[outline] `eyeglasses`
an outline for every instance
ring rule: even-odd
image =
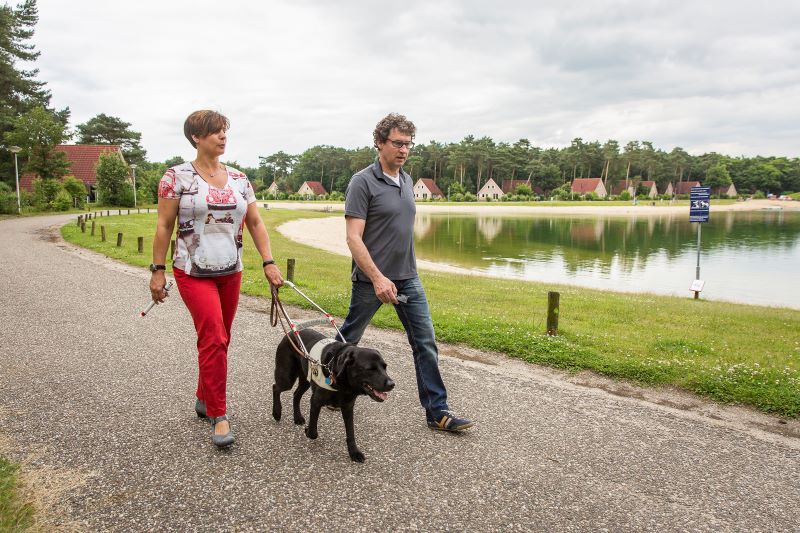
[[[415,144],[414,142],[410,141],[406,142],[397,140],[387,139],[395,148],[399,149],[405,146],[406,148],[410,150],[414,148]]]

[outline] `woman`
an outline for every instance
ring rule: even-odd
[[[176,220],[178,228],[173,264],[173,272],[181,296],[192,316],[197,333],[199,372],[195,409],[200,418],[209,418],[213,427],[212,442],[219,447],[227,447],[235,441],[226,412],[227,355],[233,319],[237,308],[242,272],[242,235],[245,224],[261,256],[265,276],[271,285],[278,287],[283,284],[282,276],[273,259],[268,234],[256,207],[254,191],[245,174],[221,164],[218,159],[225,151],[229,120],[215,111],[201,110],[193,113],[185,120],[184,134],[197,152],[194,161],[169,168],[159,183],[157,228],[154,240],[150,287],[153,300],[161,304],[166,297],[165,258]]]

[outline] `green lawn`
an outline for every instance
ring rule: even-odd
[[[575,371],[585,369],[646,384],[677,386],[721,401],[751,405],[763,411],[791,417],[800,416],[800,311],[671,297],[617,293],[582,288],[422,271],[439,340],[498,351],[527,361]],[[275,257],[285,273],[286,258],[296,258],[295,282],[324,308],[339,317],[346,315],[349,298],[349,259],[289,241],[273,228],[291,219],[331,216],[320,212],[277,210],[261,211],[271,235]],[[108,241],[101,244],[99,227],[94,238],[73,223],[63,226],[62,233],[67,240],[143,268],[150,263],[155,214],[100,218],[96,222],[107,226]],[[242,289],[245,294],[268,296],[269,291],[260,269],[260,260],[251,241],[245,244],[245,270]],[[545,336],[547,292],[553,290],[561,292],[559,337]],[[386,307],[376,316],[375,325],[397,328],[401,327],[392,309]],[[284,290],[281,297],[289,304],[307,305],[294,291]],[[144,254],[137,254],[137,236],[145,238]],[[116,248],[116,233],[124,232],[123,247]]]
[[[0,531],[5,532],[13,532],[22,531],[32,526],[34,510],[31,504],[21,502],[17,490],[17,473],[18,467],[14,464],[1,457],[0,458]]]

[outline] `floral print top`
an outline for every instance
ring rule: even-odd
[[[242,238],[245,215],[249,204],[256,201],[254,191],[245,174],[231,167],[226,167],[228,181],[224,187],[219,189],[208,183],[201,177],[191,163],[183,163],[167,170],[159,184],[158,197],[179,200],[177,237],[172,266],[180,269],[192,276],[205,277],[231,274],[242,270]]]

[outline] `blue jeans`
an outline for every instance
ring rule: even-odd
[[[412,350],[418,389],[419,399],[429,421],[438,421],[448,409],[446,390],[438,367],[438,351],[427,299],[419,277],[406,280],[393,281],[399,294],[409,297],[407,303],[400,303],[394,306],[397,314],[405,330]],[[383,303],[376,296],[372,283],[367,282],[353,281],[351,299],[348,314],[340,330],[346,341],[358,344],[368,324]]]

